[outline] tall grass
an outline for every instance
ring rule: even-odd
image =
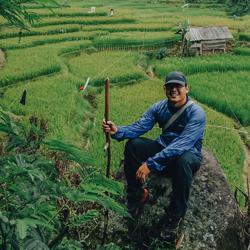
[[[201,102],[206,104],[211,107],[235,119],[240,121],[244,125],[250,125],[250,106],[249,99],[250,101],[249,83],[250,79],[249,72],[240,71],[236,73],[230,71],[222,73],[203,73],[189,76],[189,80],[192,90],[192,94],[195,98]]]
[[[106,18],[102,18],[102,17],[94,19],[95,18],[69,18],[63,17],[65,18],[48,18],[46,21],[46,19],[34,24],[33,27],[40,27],[54,25],[71,24],[90,25],[108,24],[125,23],[131,23],[135,22],[135,19],[124,18],[118,19]]]
[[[107,32],[103,31],[96,32],[92,31],[93,32],[87,32],[79,31],[79,32],[59,34],[55,35],[49,35],[43,36],[45,35],[39,36],[23,37],[19,43],[18,40],[20,39],[16,38],[4,39],[0,40],[0,47],[6,50],[22,48],[26,48],[38,46],[51,43],[58,43],[68,41],[87,40],[92,39],[96,36],[107,34]]]
[[[244,155],[239,135],[233,130],[234,126],[234,122],[229,118],[210,109],[206,106],[202,105],[206,113],[208,126],[207,126],[205,134],[204,146],[215,154],[224,170],[232,188],[236,185],[242,186],[242,170]],[[136,120],[155,102],[164,98],[165,98],[162,85],[162,81],[158,80],[148,80],[132,86],[126,86],[122,88],[116,87],[112,88],[110,92],[110,119],[114,121],[117,125],[124,125],[132,123]],[[105,139],[101,127],[101,122],[103,118],[104,108],[104,92],[97,96],[98,103],[98,107],[96,111],[96,121],[95,126],[91,132],[90,142],[91,142],[90,150],[97,165],[105,166],[105,157],[103,151],[103,147]],[[112,139],[112,170],[113,172],[117,171],[120,161],[123,157],[123,153],[125,142],[117,142]],[[155,128],[145,136],[155,139],[161,132],[158,128]],[[232,130],[209,127],[213,125],[221,126],[231,128]],[[193,91],[193,86],[191,86],[191,94]]]
[[[235,55],[246,56],[250,56],[250,49],[249,48],[239,47],[235,49],[234,52]]]
[[[99,86],[103,83],[105,78],[109,76],[111,83],[115,83],[117,84],[123,82],[128,82],[132,80],[136,80],[141,79],[145,77],[144,73],[137,65],[137,53],[131,52],[101,51],[103,52],[94,53],[90,54],[82,53],[80,56],[76,57],[69,58],[67,63],[71,72],[82,79],[86,79],[87,77],[91,77],[91,84],[95,86]]]
[[[89,12],[67,12],[53,11],[55,12],[40,13],[39,16],[42,17],[92,17],[107,16],[107,12],[87,13]]]
[[[161,31],[169,31],[173,29],[173,24],[171,23],[136,23],[132,24],[116,24],[102,25],[98,25],[98,29],[101,30],[103,30],[111,32],[119,32],[138,31],[144,32]],[[94,30],[97,28],[93,26],[88,26],[83,28],[85,29],[84,30]]]
[[[242,33],[240,34],[239,35],[239,40],[242,41],[250,41],[250,34]]]
[[[37,28],[32,28],[29,30],[23,30],[21,36],[21,40],[23,37],[30,36],[49,35],[56,34],[60,34],[74,32],[81,31],[81,26],[76,24],[72,24],[74,25],[62,25],[48,26]],[[1,29],[0,39],[4,39],[9,38],[18,37],[20,36],[19,31],[20,33],[20,30],[14,27],[6,27]]]
[[[119,32],[115,33],[111,33],[107,35],[96,37],[93,42],[95,46],[108,46],[106,45],[113,46],[129,46],[140,45],[145,47],[150,46],[156,46],[158,45],[163,47],[164,45],[168,45],[169,43],[173,43],[179,40],[181,36],[177,35],[176,35],[171,32]]]
[[[61,70],[60,62],[56,56],[56,52],[49,49],[33,48],[32,49],[14,50],[7,52],[7,63],[1,71],[0,78],[0,87],[12,84],[18,83],[18,81],[22,81],[31,79],[38,76],[50,74]]]
[[[161,76],[165,76],[166,73],[174,70],[178,70],[183,72],[188,75],[203,72],[215,72],[213,71],[221,72],[225,72],[231,70],[231,71],[250,70],[250,62],[247,57],[243,56],[229,55],[217,55],[215,56],[198,57],[190,58],[166,58],[166,60],[160,61],[155,62],[156,73]]]
[[[49,128],[48,138],[58,139],[72,143],[81,146],[85,145],[86,141],[86,137],[89,129],[92,125],[91,119],[93,118],[90,105],[78,91],[79,79],[76,78],[70,75],[65,75],[63,74],[52,77],[44,78],[31,82],[28,84],[19,84],[13,88],[9,88],[5,91],[3,100],[1,98],[1,106],[4,110],[12,112],[26,119],[32,115],[38,116],[48,120]],[[27,91],[26,105],[24,106],[19,103],[22,93],[25,88]]]
[[[53,73],[61,71],[61,64],[58,55],[62,53],[67,52],[74,50],[78,50],[82,48],[87,47],[91,44],[89,41],[77,41],[77,43],[72,42],[64,43],[59,45],[51,46],[41,46],[34,48],[7,51],[7,62],[4,67],[1,71],[0,78],[0,87],[7,86],[7,85],[16,84],[21,81],[30,80],[36,77]]]

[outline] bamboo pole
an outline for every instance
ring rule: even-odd
[[[110,176],[110,168],[111,158],[111,154],[110,141],[111,143],[110,137],[110,133],[106,133],[106,142],[104,148],[107,154],[106,174],[106,177],[109,178]],[[105,122],[109,121],[109,96],[110,82],[108,78],[107,78],[105,82],[105,115],[104,113]],[[103,232],[102,245],[103,245],[106,243],[108,227],[108,222],[109,216],[108,211],[106,208],[104,215],[104,228]]]
[[[106,177],[109,178],[110,174],[110,170],[111,156],[110,139],[110,133],[106,133],[106,141],[105,148],[107,151],[107,158],[106,173]],[[110,82],[108,78],[107,78],[105,82],[105,113],[104,115],[106,123],[108,120],[109,122],[109,96]]]

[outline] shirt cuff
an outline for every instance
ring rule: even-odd
[[[123,139],[124,132],[118,127],[116,128],[118,129],[117,132],[115,134],[111,135],[111,138],[117,140],[118,141],[122,141]]]
[[[147,165],[149,169],[155,171],[155,170],[158,171],[162,171],[164,170],[166,166],[161,165],[157,163],[152,159],[154,158],[149,157],[146,162]]]

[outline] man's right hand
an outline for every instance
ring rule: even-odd
[[[115,124],[111,121],[107,121],[107,123],[104,118],[103,120],[102,127],[104,132],[106,133],[110,133],[111,135],[115,134],[118,130],[118,129]]]

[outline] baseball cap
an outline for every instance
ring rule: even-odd
[[[170,72],[166,77],[165,81],[165,85],[173,83],[177,83],[183,86],[185,86],[187,84],[187,80],[185,76],[182,72],[174,71],[172,72]]]

